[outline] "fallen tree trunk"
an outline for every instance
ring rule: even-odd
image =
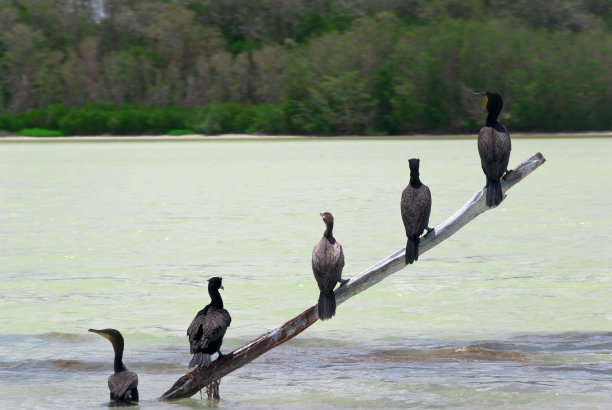
[[[216,360],[208,367],[200,367],[192,370],[177,380],[172,387],[161,396],[158,400],[164,400],[190,397],[206,386],[250,362],[269,350],[293,338],[314,323],[317,319],[317,304],[280,326],[271,330],[221,358]],[[392,254],[353,278],[335,291],[337,305],[405,267],[405,247]],[[485,189],[475,194],[462,208],[422,239],[419,246],[419,256],[452,235],[480,214],[492,208],[487,207],[485,202]],[[503,193],[519,182],[546,161],[542,154],[537,153],[528,158],[513,170],[501,184]]]

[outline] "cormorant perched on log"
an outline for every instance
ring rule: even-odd
[[[318,301],[318,319],[325,320],[329,319],[335,315],[336,307],[336,301],[334,292],[334,288],[339,281],[342,285],[349,280],[342,280],[341,275],[344,265],[344,256],[342,246],[332,235],[334,220],[332,214],[328,212],[320,214],[326,226],[323,236],[315,246],[312,253],[312,269],[320,291],[320,295]]]
[[[402,218],[406,233],[407,239],[405,258],[406,264],[411,264],[418,259],[420,237],[426,229],[428,234],[432,229],[428,226],[432,203],[430,189],[420,181],[419,174],[419,168],[420,160],[415,158],[409,159],[410,177],[409,185],[403,190],[400,205]]]
[[[139,402],[139,395],[137,387],[138,383],[138,379],[137,374],[127,369],[123,363],[122,359],[124,348],[124,340],[120,332],[115,329],[102,329],[104,330],[89,329],[89,332],[96,333],[108,339],[112,344],[115,353],[114,364],[114,374],[108,378],[108,385],[110,392],[110,397],[111,403],[123,405]]]
[[[224,309],[223,301],[218,289],[223,289],[221,277],[214,277],[208,280],[208,292],[212,301],[198,312],[187,330],[190,346],[190,352],[193,356],[189,364],[189,368],[193,368],[197,366],[209,366],[211,362],[210,355],[217,352],[220,358],[224,356],[220,350],[225,333],[231,322],[231,318],[227,310]]]
[[[486,107],[488,114],[485,125],[480,129],[478,137],[478,149],[481,160],[481,165],[486,178],[486,203],[488,207],[497,206],[503,199],[503,197],[500,180],[508,171],[508,166],[511,147],[510,135],[506,129],[497,119],[503,107],[503,101],[501,95],[495,92],[489,91],[474,93],[479,95],[481,104]]]

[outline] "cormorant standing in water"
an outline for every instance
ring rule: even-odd
[[[418,253],[420,238],[425,229],[428,233],[433,229],[428,226],[432,203],[430,189],[419,180],[419,159],[413,158],[409,159],[410,175],[410,181],[408,186],[403,190],[400,205],[402,218],[406,233],[407,239],[405,258],[406,264],[411,264],[418,259]]]
[[[211,302],[198,312],[187,330],[190,346],[190,352],[193,356],[189,364],[189,368],[193,368],[202,365],[206,367],[210,365],[211,361],[210,355],[216,352],[219,354],[219,358],[224,357],[220,350],[225,333],[231,322],[231,318],[227,310],[224,309],[223,301],[218,289],[223,289],[221,277],[214,277],[208,280],[208,292],[211,298]]]
[[[480,129],[478,137],[478,149],[481,160],[481,165],[486,178],[486,203],[488,207],[497,206],[503,199],[503,197],[500,180],[508,171],[508,166],[511,147],[511,142],[509,134],[505,127],[500,123],[497,120],[503,106],[503,101],[501,95],[495,92],[485,91],[474,94],[479,94],[481,104],[486,107],[488,114],[485,125]]]
[[[344,265],[344,256],[342,247],[338,241],[332,235],[334,219],[331,213],[326,212],[320,214],[326,226],[323,236],[315,246],[312,253],[312,269],[320,291],[320,295],[318,301],[318,319],[325,320],[329,319],[335,315],[336,307],[336,301],[333,289],[339,281],[342,285],[349,280],[342,280],[341,275]]]
[[[114,374],[108,378],[108,384],[110,392],[110,399],[113,404],[127,404],[134,403],[139,401],[139,396],[137,387],[138,383],[138,379],[137,374],[127,369],[123,363],[122,359],[124,348],[124,340],[120,332],[115,329],[102,329],[104,330],[89,329],[89,332],[96,333],[108,339],[112,344],[115,353],[114,364]]]

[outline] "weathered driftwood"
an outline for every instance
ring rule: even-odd
[[[190,397],[212,382],[220,379],[231,372],[245,365],[275,347],[293,338],[314,323],[318,319],[316,304],[282,325],[267,332],[223,357],[214,361],[209,368],[202,367],[194,369],[177,380],[173,386],[161,396],[160,400],[174,399]],[[335,291],[337,304],[341,303],[405,267],[405,249],[404,247],[351,279]],[[419,256],[452,235],[480,214],[492,208],[488,208],[485,203],[485,188],[475,194],[462,208],[422,239],[419,246]],[[502,180],[502,189],[503,193],[522,180],[534,170],[545,162],[545,158],[539,152],[524,161],[507,175],[506,181]]]

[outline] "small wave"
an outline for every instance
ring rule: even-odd
[[[0,369],[19,372],[30,371],[50,371],[54,372],[61,371],[82,371],[86,372],[91,371],[103,371],[112,372],[113,366],[112,361],[107,362],[75,360],[76,359],[53,359],[49,360],[27,360],[19,362],[0,362]],[[155,374],[171,373],[182,373],[187,370],[187,366],[183,364],[151,362],[143,362],[135,361],[127,364],[128,368],[140,370]]]
[[[0,367],[4,367],[9,370],[21,372],[26,371],[54,370],[81,371],[89,371],[101,369],[105,367],[103,364],[94,362],[87,362],[78,360],[62,359],[55,359],[51,360],[28,360],[20,362],[4,363],[0,364]]]
[[[86,362],[78,360],[63,359],[49,360],[49,364],[53,367],[61,369],[70,370],[79,370],[84,371],[97,369],[101,367],[98,363]]]
[[[42,333],[41,337],[46,340],[64,342],[79,342],[83,340],[87,340],[88,336],[86,333],[82,334],[72,333],[54,332]]]
[[[525,354],[511,351],[486,349],[478,346],[460,346],[462,347],[427,350],[383,350],[374,352],[374,356],[383,361],[389,362],[408,363],[428,363],[451,362],[484,362],[507,361],[519,361],[524,362],[529,360]]]
[[[600,369],[592,367],[587,365],[583,366],[569,366],[565,365],[563,366],[554,365],[550,366],[541,366],[537,369],[544,371],[565,372],[584,372],[592,374],[602,375],[607,376],[612,376],[612,369]]]

